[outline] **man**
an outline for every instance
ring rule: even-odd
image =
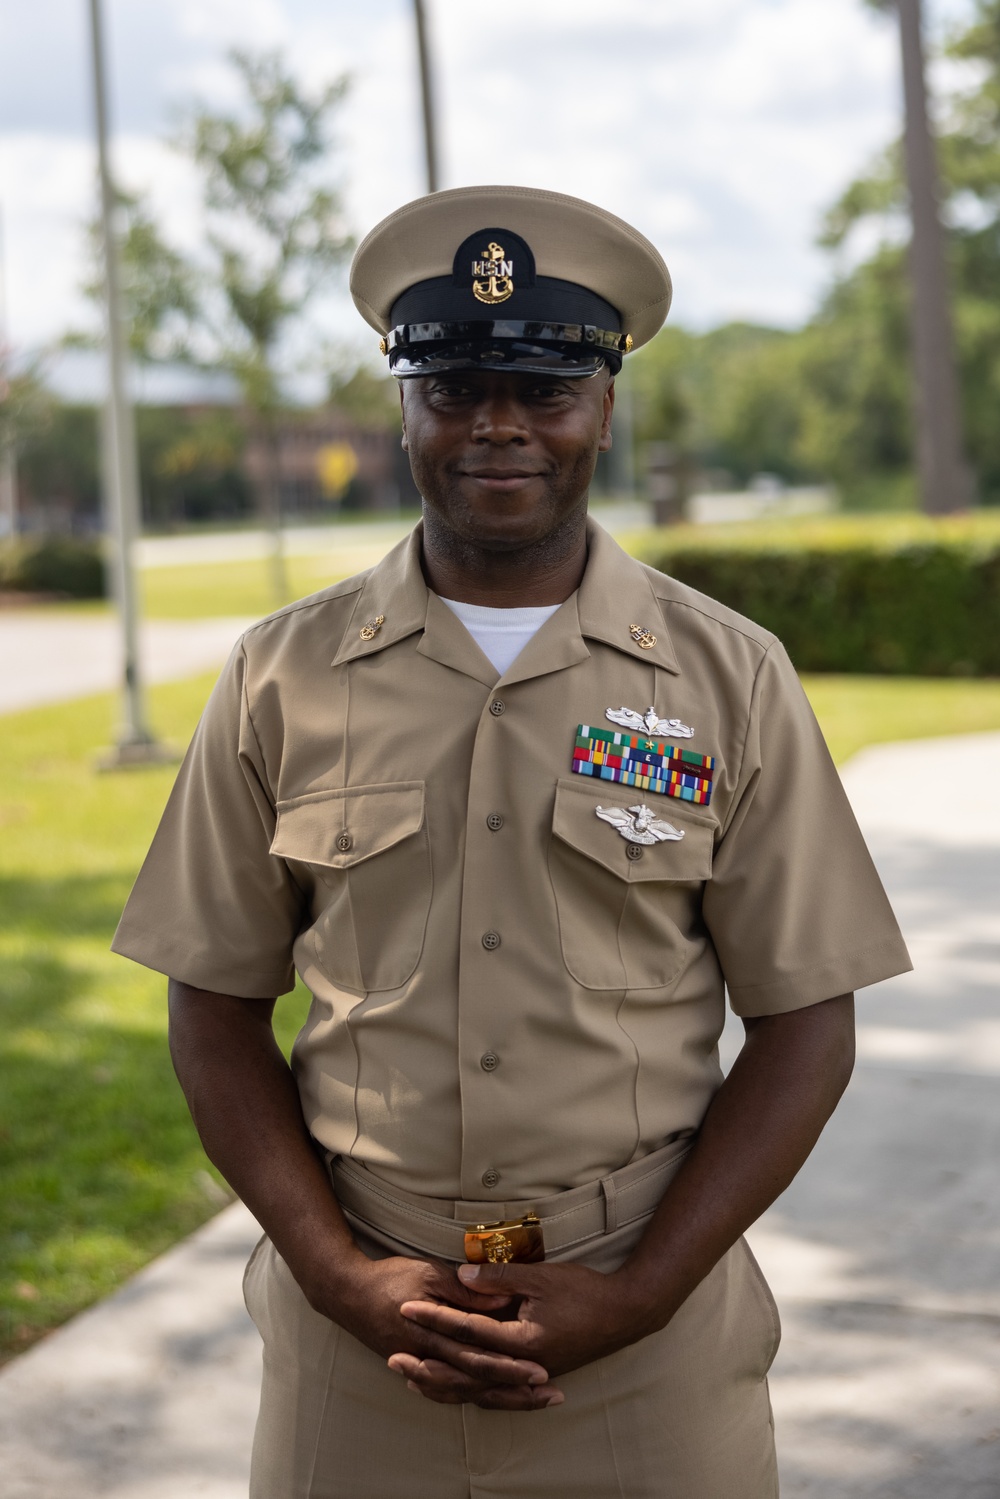
[[[423,524],[374,570],[289,607],[245,634],[210,701],[116,938],[117,949],[170,975],[171,1042],[176,1068],[207,1151],[266,1230],[246,1274],[247,1302],[264,1339],[264,1379],[251,1482],[255,1499],[557,1499],[769,1499],[778,1492],[765,1376],[779,1339],[774,1305],[741,1236],[801,1167],[847,1082],[853,1062],[853,990],[908,967],[903,944],[808,706],[780,644],[752,623],[627,557],[585,514],[596,454],[610,447],[615,376],[626,353],[654,335],[669,308],[670,282],[658,252],[630,226],[585,202],[522,188],[469,188],[421,199],[379,224],[357,251],[351,289],[400,382],[404,440],[423,501]],[[274,996],[291,988],[295,966],[314,998],[289,1071],[270,1032]],[[727,1079],[717,1065],[726,984],[748,1039]]]

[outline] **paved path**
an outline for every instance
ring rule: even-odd
[[[258,559],[271,555],[272,534],[263,529],[237,531],[196,533],[172,536],[142,538],[136,545],[136,559],[140,567],[205,564]],[[365,519],[322,526],[289,526],[283,532],[283,546],[287,555],[318,555],[376,549],[382,554],[409,532],[414,522],[410,519]],[[590,511],[604,527],[615,535],[645,527],[651,523],[649,506],[637,501],[612,504],[595,503]]]
[[[111,613],[89,614],[45,606],[0,612],[0,714],[116,688],[121,681],[122,657],[118,624]],[[254,619],[237,617],[182,621],[156,620],[143,623],[139,645],[144,677],[150,683],[175,680],[222,664],[237,637]],[[374,565],[411,527],[412,521],[389,520],[287,530],[284,544],[289,555],[330,556],[330,577],[344,577]],[[267,557],[271,539],[264,530],[143,539],[137,546],[138,562],[143,567],[209,565]],[[615,533],[643,526],[648,520],[646,506],[624,504],[596,509],[599,520]]]
[[[0,714],[114,689],[121,683],[122,653],[117,623],[111,615],[65,614],[58,610],[16,610],[0,614]],[[222,617],[208,620],[147,622],[141,629],[140,645],[145,681],[152,683],[176,680],[222,664],[242,630],[254,622],[252,618]]]
[[[806,1169],[755,1230],[751,1239],[782,1305],[785,1334],[772,1385],[782,1464],[782,1499],[996,1499],[1000,1494],[1000,734],[874,747],[854,757],[844,778],[909,943],[916,971],[859,994],[859,1062],[854,1081]]]

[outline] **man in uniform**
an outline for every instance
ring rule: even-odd
[[[762,628],[625,555],[585,513],[597,453],[610,447],[615,375],[628,352],[656,334],[670,305],[670,278],[654,246],[610,213],[559,194],[501,186],[443,192],[407,205],[374,229],[356,253],[351,290],[400,383],[404,441],[423,500],[423,523],[375,569],[282,610],[244,635],[212,695],[116,938],[116,949],[169,975],[173,1060],[207,1151],[266,1230],[247,1270],[247,1300],[265,1345],[251,1494],[263,1499],[769,1499],[778,1489],[765,1375],[779,1340],[774,1304],[741,1236],[801,1167],[848,1080],[853,1060],[853,990],[907,968],[905,949],[807,702],[780,644]],[[269,1019],[297,971],[314,998],[289,1069],[275,1044]],[[717,1061],[726,987],[748,1034],[727,1079]]]

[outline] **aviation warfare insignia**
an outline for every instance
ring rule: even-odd
[[[472,260],[472,291],[477,300],[488,305],[503,303],[514,293],[513,273],[515,269],[513,259],[505,259],[504,248],[492,240],[481,254],[481,258]]]
[[[660,841],[681,841],[685,833],[666,821],[658,818],[653,810],[643,804],[627,808],[595,806],[595,812],[598,817],[614,826],[622,837],[630,842],[650,846]]]
[[[615,732],[586,724],[578,726],[571,769],[575,773],[634,787],[643,792],[661,794],[698,805],[709,805],[711,798],[715,765],[715,757],[702,755],[643,733]]]
[[[692,738],[695,730],[677,718],[661,719],[652,704],[644,714],[624,707],[606,710],[606,718],[612,722],[635,731],[680,738]]]

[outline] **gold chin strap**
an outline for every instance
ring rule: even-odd
[[[545,1253],[540,1219],[533,1213],[528,1213],[521,1219],[482,1223],[469,1226],[465,1232],[464,1245],[467,1262],[474,1263],[538,1262],[544,1259]]]

